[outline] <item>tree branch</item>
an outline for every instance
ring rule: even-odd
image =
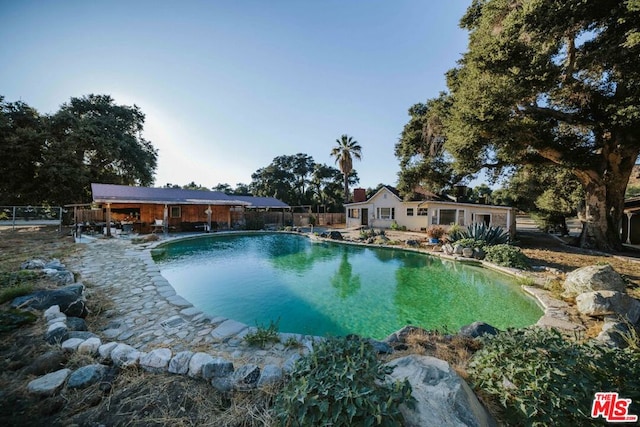
[[[556,119],[565,123],[575,125],[593,125],[596,123],[593,121],[585,118],[571,113],[567,113],[549,108],[532,105],[526,105],[520,107],[522,111],[529,114],[541,116],[547,116],[545,117]]]

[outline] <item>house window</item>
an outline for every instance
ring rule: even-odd
[[[407,216],[414,216],[414,208],[407,208],[406,213]]]
[[[438,224],[441,225],[447,225],[454,224],[456,221],[456,216],[457,210],[453,209],[440,209],[439,212],[439,220]]]
[[[377,218],[380,219],[387,220],[391,220],[395,218],[395,209],[393,208],[377,208]]]
[[[420,216],[428,216],[428,209],[426,208],[418,208],[417,215]]]
[[[349,218],[359,218],[360,214],[360,209],[348,209]]]
[[[465,211],[463,210],[458,210],[458,219],[457,224],[464,226],[465,224]]]
[[[181,218],[181,207],[179,206],[171,206],[170,209],[170,217],[173,218]]]

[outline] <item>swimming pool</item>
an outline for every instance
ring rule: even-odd
[[[380,339],[408,324],[434,329],[455,331],[463,325],[480,320],[501,328],[530,326],[541,317],[542,311],[533,299],[524,293],[511,277],[485,269],[399,249],[365,247],[327,242],[314,242],[300,235],[279,233],[217,235],[171,242],[153,251],[153,256],[163,275],[179,294],[207,314],[226,317],[254,326],[277,321],[280,331],[316,335],[343,335],[351,333]]]

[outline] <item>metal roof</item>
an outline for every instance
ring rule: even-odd
[[[260,197],[228,195],[222,192],[201,190],[190,190],[174,188],[158,188],[92,183],[91,185],[94,202],[103,203],[139,203],[162,204],[188,204],[242,206],[256,208],[288,208],[289,206],[278,199],[267,197]]]

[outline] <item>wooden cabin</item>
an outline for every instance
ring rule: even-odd
[[[207,231],[219,229],[232,229],[243,225],[245,210],[289,211],[290,207],[285,203],[275,198],[231,195],[216,191],[190,190],[171,188],[155,188],[93,183],[91,185],[94,205],[97,212],[96,218],[102,217],[104,224],[112,224],[105,228],[107,234],[111,234],[111,227],[124,230],[142,233],[176,231]]]

